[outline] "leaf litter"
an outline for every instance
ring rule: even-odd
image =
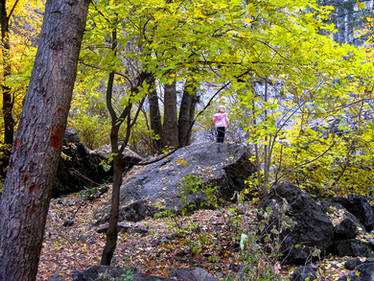
[[[169,277],[174,268],[181,267],[200,267],[214,275],[217,279],[224,280],[228,276],[234,276],[241,269],[242,259],[239,242],[241,233],[240,225],[244,225],[244,221],[228,221],[234,206],[228,206],[218,210],[199,210],[189,216],[179,217],[150,218],[136,223],[126,222],[131,228],[126,232],[119,233],[117,246],[111,266],[120,267],[136,267],[140,272],[165,277]],[[94,213],[105,206],[109,199],[110,191],[99,198],[90,201],[82,199],[82,193],[76,193],[51,201],[47,221],[37,277],[37,281],[45,281],[53,277],[57,277],[62,280],[72,280],[72,274],[79,270],[85,270],[90,265],[99,265],[101,256],[105,243],[105,234],[96,232],[98,227],[92,225]],[[341,258],[331,257],[315,263],[319,273],[324,278],[318,280],[336,280],[340,277],[350,272],[342,266],[348,258]],[[276,262],[275,267],[280,277],[286,279],[295,268],[283,266]],[[250,208],[247,214],[249,222],[255,224],[256,220],[254,210]],[[148,233],[139,233],[131,230],[136,226],[146,228]],[[74,221],[71,226],[63,226],[66,220]]]

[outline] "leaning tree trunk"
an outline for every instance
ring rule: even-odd
[[[111,146],[113,157],[113,176],[111,208],[110,214],[109,225],[106,236],[106,242],[101,259],[100,265],[110,265],[113,257],[114,252],[116,248],[118,237],[118,229],[117,225],[119,218],[120,191],[122,183],[122,152],[120,153],[118,148],[118,144],[120,124],[118,124],[118,120],[113,122],[110,136],[111,140]]]
[[[182,147],[189,145],[191,141],[192,123],[194,119],[195,109],[198,98],[196,95],[196,88],[191,82],[187,81],[185,87],[181,103],[180,108],[178,123],[178,128],[179,146]]]
[[[1,200],[0,213],[0,280],[25,281],[35,280],[36,276],[51,192],[55,179],[60,152],[76,75],[77,62],[88,10],[89,0],[47,0],[42,31],[29,86],[24,101],[23,109],[14,141],[12,154]]]
[[[163,146],[179,147],[178,134],[178,129],[177,108],[176,85],[175,81],[174,83],[165,85],[164,96],[164,120],[163,127],[162,142]]]
[[[111,141],[111,144],[113,171],[112,197],[109,223],[109,227],[106,234],[106,242],[101,259],[100,265],[110,265],[117,244],[118,236],[118,229],[117,225],[119,216],[120,190],[122,182],[122,151],[118,150],[119,130],[121,125],[127,116],[127,112],[130,112],[131,108],[130,104],[125,108],[120,117],[118,117],[114,109],[112,102],[113,89],[114,83],[115,73],[111,72],[108,80],[106,94],[106,100],[107,108],[110,114],[112,121],[110,137]],[[117,32],[115,28],[112,32],[112,50],[116,55],[117,47]]]
[[[153,74],[150,74],[150,77],[147,82],[149,83],[152,89],[148,96],[149,106],[150,124],[154,134],[158,136],[158,139],[153,139],[152,142],[152,151],[153,153],[157,153],[161,152],[162,147],[161,142],[162,128],[161,117],[159,108],[158,97],[157,92],[155,86],[155,79]]]
[[[9,16],[7,12],[6,4],[6,0],[0,0],[0,16],[1,32],[2,68],[2,75],[0,84],[2,95],[2,108],[4,127],[4,142],[0,152],[0,178],[4,179],[7,167],[8,167],[11,147],[12,147],[15,123],[12,115],[13,107],[13,100],[10,87],[6,85],[6,81],[7,77],[11,74],[10,55],[9,28]]]

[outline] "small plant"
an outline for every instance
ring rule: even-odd
[[[98,276],[99,280],[106,281],[129,281],[133,280],[133,271],[129,269],[124,272],[118,277],[112,277],[109,270],[107,270],[104,272],[99,274]]]
[[[184,206],[181,211],[182,215],[184,215],[190,211],[194,210],[198,207],[217,208],[221,201],[218,196],[217,187],[210,184],[202,183],[202,179],[197,176],[191,174],[187,174],[181,181],[179,184],[179,192],[178,192],[181,196],[181,202]],[[189,197],[196,192],[201,192],[208,200],[201,202],[199,206],[197,206],[193,203],[189,203]]]
[[[254,229],[249,226],[248,217],[244,216],[245,223],[243,224],[242,231],[240,235],[240,246],[242,257],[242,270],[235,276],[228,276],[226,280],[259,280],[263,281],[288,280],[280,276],[282,253],[281,248],[283,240],[282,233],[286,229],[292,228],[295,224],[286,214],[289,207],[285,202],[282,206],[275,205],[274,209],[268,208],[265,210],[258,210],[257,218],[259,216],[258,229]],[[246,214],[245,206],[242,202],[243,194],[238,197],[238,205],[244,209],[240,212]],[[272,216],[275,211],[278,216]],[[230,222],[235,221],[232,217]],[[230,212],[234,216],[235,212]]]
[[[171,211],[169,210],[164,210],[160,211],[154,214],[153,217],[156,219],[168,217],[172,216],[171,215]]]
[[[81,195],[84,201],[85,200],[92,200],[94,199],[96,194],[98,194],[99,190],[99,186],[89,187],[84,186],[84,190],[82,191]]]

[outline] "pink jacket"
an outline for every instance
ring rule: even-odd
[[[229,127],[230,125],[228,117],[227,118],[227,113],[217,113],[213,115],[213,121],[215,125],[215,127]]]

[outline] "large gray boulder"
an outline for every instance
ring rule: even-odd
[[[203,207],[204,202],[211,200],[200,190],[201,185],[213,187],[217,187],[216,192],[216,196],[224,200],[230,200],[235,191],[242,191],[245,187],[245,180],[255,171],[255,167],[249,160],[251,155],[247,147],[243,145],[226,143],[198,143],[179,149],[174,153],[163,159],[155,163],[148,165],[144,170],[125,180],[121,190],[120,198],[121,202],[120,220],[138,221],[147,216],[152,215],[155,211],[155,205],[162,209],[177,211],[182,209],[187,205],[197,207]],[[188,175],[192,175],[196,178],[198,177],[201,182],[200,186],[195,186],[188,192],[183,195],[180,192],[183,187],[183,179]],[[95,219],[97,223],[104,223],[108,218],[109,207],[96,214]]]

